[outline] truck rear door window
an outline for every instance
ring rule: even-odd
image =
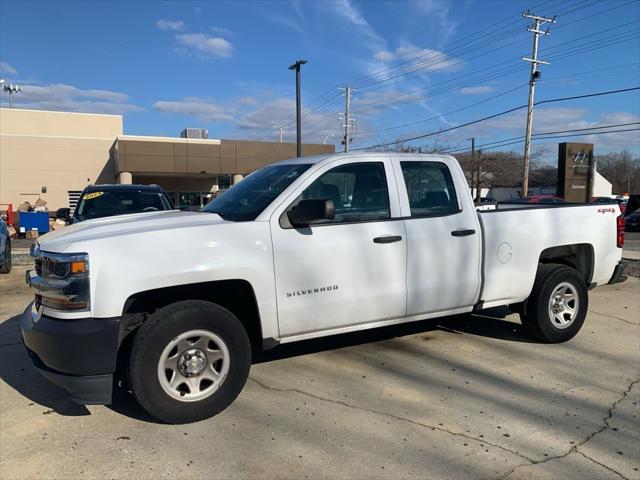
[[[443,162],[412,162],[401,162],[401,166],[409,200],[411,216],[418,217],[453,214],[460,211],[453,181],[449,169]]]

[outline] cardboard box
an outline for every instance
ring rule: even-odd
[[[28,230],[25,235],[27,239],[37,239],[39,235],[37,230]]]
[[[20,203],[17,208],[18,211],[22,211],[27,212],[31,211],[32,205],[27,201]]]

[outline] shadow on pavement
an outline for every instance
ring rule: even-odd
[[[61,415],[68,416],[77,416],[90,415],[88,409],[71,401],[63,390],[47,381],[37,370],[22,345],[19,327],[19,314],[0,324],[0,378],[19,393],[31,401],[39,404],[52,410]]]
[[[380,341],[439,330],[457,334],[473,335],[513,342],[536,342],[523,334],[520,324],[503,320],[510,312],[505,306],[475,313],[414,322],[391,326],[280,345],[271,350],[257,353],[252,363],[256,364]],[[18,315],[0,324],[0,376],[6,383],[31,401],[49,408],[61,415],[70,416],[81,416],[90,414],[87,408],[70,401],[64,391],[48,382],[34,367],[20,340]],[[114,411],[131,418],[150,423],[159,423],[142,409],[123,383],[114,386],[113,404],[107,406]]]
[[[472,335],[498,339],[513,342],[536,343],[536,340],[529,338],[522,330],[521,324],[503,320],[510,312],[507,307],[497,307],[475,313],[417,321],[409,323],[319,338],[280,345],[271,350],[257,353],[252,363],[256,364],[303,355],[369,343],[382,341],[394,338],[440,330],[452,333]]]

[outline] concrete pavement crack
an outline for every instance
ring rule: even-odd
[[[578,453],[592,461],[599,463],[577,450],[595,437],[595,436],[609,428],[609,421],[612,417],[614,411],[619,404],[628,396],[632,389],[636,384],[640,383],[640,379],[636,379],[630,383],[623,393],[609,408],[607,414],[602,420],[605,425],[591,433],[583,440],[579,443],[575,445],[564,454],[546,458],[540,461],[531,460],[529,464],[520,464],[516,465],[508,471],[496,478],[496,480],[502,480],[507,478],[519,468],[530,465],[537,465],[545,463],[552,460],[561,459],[566,457],[572,453]],[[624,478],[622,475],[609,467],[602,465],[604,467],[619,475]]]
[[[630,325],[638,327],[640,324],[631,321],[623,318],[603,313],[590,309],[590,312],[609,318],[621,321]]]
[[[522,454],[500,445],[488,441],[484,438],[480,438],[462,433],[453,432],[443,427],[426,424],[393,414],[352,404],[339,400],[327,398],[297,389],[272,387],[261,382],[251,377],[248,378],[264,389],[279,392],[287,392],[296,393],[325,402],[341,405],[348,408],[365,411],[370,413],[387,417],[400,421],[412,424],[419,427],[431,429],[433,431],[438,431],[452,435],[462,437],[472,441],[482,443],[504,451],[533,463],[533,460]]]
[[[620,477],[625,480],[631,480],[626,477],[612,468],[604,464],[599,462],[583,453],[583,452],[577,450],[574,452],[580,455],[594,463],[619,476]]]

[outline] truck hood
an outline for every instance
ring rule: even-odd
[[[211,213],[188,212],[173,210],[174,211],[151,212],[114,216],[80,222],[51,232],[39,238],[37,243],[43,251],[61,253],[73,243],[89,241],[95,239],[102,239],[146,232],[176,229],[226,223],[219,215]]]

